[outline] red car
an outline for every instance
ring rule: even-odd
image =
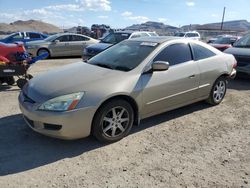
[[[227,49],[228,48],[232,47],[233,44],[239,39],[241,38],[237,36],[224,36],[222,37],[221,37],[216,40],[212,43],[210,43],[210,45],[218,49],[218,50],[223,51]]]
[[[0,86],[2,83],[6,83],[9,85],[13,85],[15,82],[14,76],[21,76],[26,75],[26,72],[28,68],[27,62],[31,60],[22,43],[9,44],[3,43],[0,42]]]
[[[23,43],[8,44],[2,43],[0,41],[0,86],[2,83],[6,83],[9,85],[13,85],[15,82],[14,76],[18,77],[17,83],[18,87],[22,88],[22,87],[27,81],[28,80],[32,78],[32,76],[26,73],[31,64],[35,63],[36,61],[41,60],[47,58],[49,54],[47,53],[41,54],[41,55],[34,58],[31,58],[24,46]]]

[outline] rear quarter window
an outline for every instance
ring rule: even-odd
[[[193,43],[191,43],[191,45],[193,52],[194,58],[196,61],[212,57],[216,55],[215,53],[208,49],[200,45]]]

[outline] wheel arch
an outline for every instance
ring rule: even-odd
[[[113,96],[105,100],[100,104],[95,113],[92,120],[92,123],[91,128],[93,125],[93,123],[97,113],[98,113],[99,109],[109,102],[116,99],[122,99],[129,103],[131,106],[133,110],[134,114],[134,123],[132,124],[137,125],[139,125],[140,120],[139,113],[139,108],[137,102],[130,96],[123,94],[118,94],[120,95]]]
[[[45,47],[42,47],[38,49],[36,54],[38,57],[38,53],[40,50],[44,50],[48,51],[49,55],[49,57],[51,57],[51,53],[49,49]]]

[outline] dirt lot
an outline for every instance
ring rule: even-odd
[[[145,120],[138,127],[134,127],[131,134],[119,142],[108,145],[99,144],[93,137],[74,141],[65,141],[49,138],[35,133],[26,126],[19,111],[17,99],[19,91],[16,86],[11,88],[3,87],[0,92],[0,187],[77,187],[220,187],[250,187],[250,85],[249,80],[235,80],[230,83],[228,92],[225,99],[221,105],[212,107],[202,102],[195,104]],[[75,62],[80,59],[55,59],[39,62],[32,67],[31,71],[34,75],[64,64]]]

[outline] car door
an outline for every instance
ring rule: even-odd
[[[198,44],[191,42],[190,44],[192,49],[195,61],[196,61],[200,71],[199,94],[198,92],[200,98],[201,97],[208,96],[211,90],[211,88],[215,80],[219,75],[218,69],[219,65],[224,66],[224,64],[221,64],[220,59],[217,59],[216,54],[210,50]]]
[[[28,35],[28,41],[40,40],[44,40],[43,39],[39,33],[36,33],[30,32],[26,34]]]
[[[78,56],[82,55],[83,50],[88,44],[88,42],[90,39],[86,37],[78,35],[71,35],[71,39],[69,43],[69,47],[72,55],[74,55]]]
[[[64,35],[62,36],[61,36],[53,40],[49,46],[50,49],[54,57],[55,56],[68,56],[72,55],[70,53],[69,45],[68,45],[70,38],[69,40],[69,35]]]
[[[172,44],[166,47],[153,59],[152,63],[157,61],[161,61],[168,62],[170,66],[167,71],[148,73],[142,75],[143,93],[143,108],[142,113],[144,117],[160,113],[167,110],[190,103],[196,99],[198,91],[199,79],[199,69],[195,61],[192,60],[192,55],[189,44],[183,43],[175,43],[177,44]]]

